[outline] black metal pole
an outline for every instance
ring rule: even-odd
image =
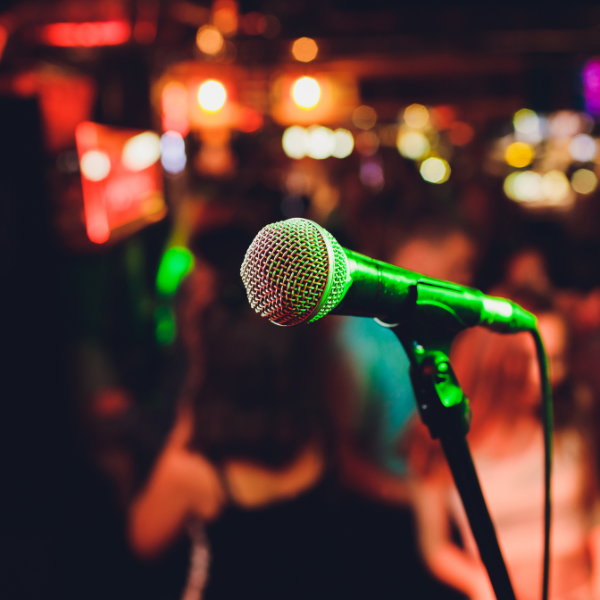
[[[498,600],[515,600],[515,596],[497,539],[495,530],[486,505],[467,442],[464,437],[450,438],[441,437],[440,441],[471,527],[472,532],[478,547],[480,555],[489,575],[492,586]]]

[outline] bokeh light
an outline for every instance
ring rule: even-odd
[[[227,37],[235,34],[238,27],[238,22],[237,3],[233,0],[217,0],[213,5],[213,12],[212,19],[213,25],[221,31]]]
[[[308,156],[314,159],[323,159],[333,156],[340,159],[349,156],[354,148],[354,139],[350,131],[340,128],[335,131],[323,126],[314,125],[307,129],[300,126],[291,126],[285,130],[282,139],[282,144],[284,151],[289,158],[299,159]]]
[[[155,337],[158,342],[163,345],[170,345],[175,341],[177,333],[175,313],[170,307],[161,305],[156,308],[154,316],[155,322]]]
[[[156,162],[160,157],[161,153],[160,138],[155,132],[145,132],[131,138],[125,143],[122,153],[122,163],[129,171],[140,171],[147,168]]]
[[[292,46],[292,53],[295,59],[302,62],[310,62],[316,58],[318,51],[318,46],[314,39],[303,37],[296,40],[295,41]]]
[[[513,123],[516,134],[517,140],[528,142],[535,144],[541,141],[543,137],[542,130],[543,121],[533,110],[527,109],[521,109],[514,114]]]
[[[440,158],[432,157],[427,159],[421,164],[420,171],[421,175],[425,181],[432,183],[440,184],[448,180],[450,173],[450,167],[447,161]]]
[[[210,55],[216,55],[222,50],[224,43],[224,38],[220,31],[216,28],[210,25],[206,25],[198,30],[196,38],[196,42],[199,49],[204,53]]]
[[[300,107],[306,109],[313,108],[319,101],[321,94],[320,86],[317,81],[313,78],[306,76],[297,80],[292,87],[292,96],[296,104]]]
[[[529,134],[536,132],[539,128],[539,117],[533,110],[527,109],[521,109],[514,114],[513,123],[515,131],[520,133]]]
[[[335,148],[335,139],[333,131],[331,129],[321,126],[316,125],[308,128],[307,132],[308,136],[307,141],[308,143],[306,153],[309,157],[316,159],[324,159],[332,155]]]
[[[248,13],[241,18],[241,26],[245,33],[249,35],[258,35],[263,34],[267,31],[268,23],[267,18],[259,12],[253,11]]]
[[[568,138],[581,132],[582,120],[580,116],[576,112],[568,110],[562,110],[551,116],[548,121],[548,125],[550,136],[556,138]]]
[[[532,171],[524,171],[516,174],[512,183],[512,192],[515,199],[522,202],[532,202],[540,200],[542,197],[542,178],[540,174]]]
[[[352,114],[352,122],[354,126],[360,129],[367,130],[371,129],[377,123],[377,113],[373,108],[365,105],[361,105],[355,109]]]
[[[201,85],[198,92],[198,101],[202,109],[208,112],[215,112],[219,110],[224,106],[227,96],[227,94],[223,84],[215,80],[208,80]]]
[[[598,180],[594,172],[588,169],[579,169],[573,173],[571,180],[571,184],[574,191],[583,195],[592,193],[597,188]]]
[[[161,157],[161,162],[165,171],[171,174],[177,174],[183,171],[186,165],[187,160],[185,148],[185,143],[182,136],[178,132],[172,131],[168,131],[162,136],[160,141]]]
[[[162,257],[157,274],[156,287],[159,293],[165,296],[172,296],[177,290],[181,282],[194,268],[194,256],[190,250],[182,246],[174,246],[165,251]]]
[[[380,143],[379,138],[375,132],[371,130],[367,131],[362,131],[357,134],[355,140],[355,149],[363,156],[373,156],[378,150]]]
[[[359,174],[359,178],[364,185],[373,189],[374,191],[382,188],[384,184],[384,173],[381,164],[376,159],[372,158],[373,159],[362,159]]]
[[[354,146],[354,140],[351,132],[341,128],[334,131],[334,148],[331,156],[338,158],[344,158],[348,156],[352,153]]]
[[[600,114],[600,59],[594,58],[589,61],[585,66],[582,75],[586,108],[587,112],[595,115]]]
[[[164,131],[174,130],[185,136],[189,131],[188,102],[188,92],[186,87],[180,82],[172,81],[165,85],[161,93],[162,115],[162,125]]]
[[[521,172],[513,172],[506,177],[503,184],[503,189],[507,197],[513,200],[518,200],[514,193],[514,181],[516,177]]]
[[[587,162],[593,160],[596,155],[598,150],[596,140],[589,135],[581,133],[572,138],[569,144],[569,153],[574,160],[581,162]]]
[[[305,129],[299,126],[293,126],[285,129],[282,139],[282,144],[284,151],[289,158],[300,159],[306,155],[308,144],[308,135]]]
[[[524,167],[530,164],[535,157],[535,152],[532,146],[524,142],[514,142],[507,147],[505,151],[505,159],[508,165],[518,168]]]
[[[552,204],[564,204],[569,197],[571,190],[568,178],[566,176],[562,171],[556,170],[552,170],[542,176],[541,191],[542,198]]]
[[[410,128],[419,129],[425,127],[429,120],[429,112],[425,106],[418,104],[412,104],[405,109],[404,114],[404,121]]]
[[[412,160],[417,160],[425,156],[430,151],[430,145],[428,140],[423,133],[416,131],[400,131],[397,140],[397,148],[401,155]]]
[[[473,139],[474,133],[472,126],[464,122],[456,121],[449,127],[448,136],[450,142],[456,146],[462,146],[468,144]]]
[[[97,150],[91,150],[82,155],[80,162],[80,169],[83,176],[87,179],[95,182],[100,181],[106,178],[110,172],[111,168],[110,158],[105,152]]]

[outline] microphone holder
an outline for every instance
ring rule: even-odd
[[[381,324],[390,328],[402,344],[411,363],[410,374],[420,416],[433,439],[439,439],[462,502],[483,563],[487,571],[497,600],[515,600],[515,595],[498,542],[494,526],[485,501],[466,438],[469,428],[471,415],[468,400],[461,388],[450,364],[449,357],[450,345],[455,333],[432,333],[423,322],[420,326],[413,322],[412,327]]]

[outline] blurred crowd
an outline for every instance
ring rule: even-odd
[[[170,592],[188,600],[206,598],[396,597],[466,597],[483,600],[494,596],[437,441],[432,441],[417,416],[405,352],[392,333],[369,318],[330,317],[308,327],[280,328],[259,317],[249,307],[238,270],[256,229],[233,214],[198,229],[190,244],[195,256],[195,269],[184,282],[177,299],[178,342],[168,368],[174,421],[152,466],[140,469],[131,447],[117,434],[98,433],[97,459],[113,482],[123,510],[128,511],[128,540],[135,554],[158,566],[171,547],[186,539],[189,555],[180,555],[181,571]],[[557,289],[552,283],[542,250],[527,244],[507,257],[502,278],[487,292],[512,299],[537,315],[549,358],[555,406],[551,598],[590,599],[600,595],[600,523],[596,437],[600,386],[594,362],[600,336],[600,298],[597,287],[586,293]],[[473,419],[468,439],[518,600],[541,596],[543,486],[543,453],[539,378],[533,341],[527,334],[501,335],[477,329],[459,335],[450,356],[459,380],[471,404]],[[478,241],[471,228],[452,214],[419,218],[406,227],[385,226],[379,257],[393,264],[437,278],[469,285],[478,266]],[[140,409],[123,388],[97,393],[93,404],[105,423],[123,421]],[[138,414],[133,437],[138,436],[143,415]]]

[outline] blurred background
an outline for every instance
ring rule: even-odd
[[[600,355],[600,126],[600,8],[594,4],[405,2],[342,0],[69,0],[39,2],[3,2],[0,17],[0,258],[2,278],[2,374],[0,400],[0,595],[4,598],[178,598],[185,577],[188,546],[182,540],[156,563],[144,563],[131,552],[124,533],[127,507],[144,482],[170,428],[186,370],[177,292],[197,266],[196,237],[217,227],[234,224],[253,235],[268,222],[294,217],[309,217],[330,230],[344,246],[390,262],[400,243],[418,230],[427,239],[446,236],[449,222],[469,238],[456,269],[445,276],[490,291],[523,288],[552,295],[571,328],[572,403],[594,423],[600,383],[594,359]],[[386,528],[387,506],[352,508],[365,518],[355,531],[360,547],[377,546],[393,574],[393,532],[376,539],[374,531]],[[389,587],[373,596],[397,597],[391,574]],[[214,544],[235,534],[216,530]]]

